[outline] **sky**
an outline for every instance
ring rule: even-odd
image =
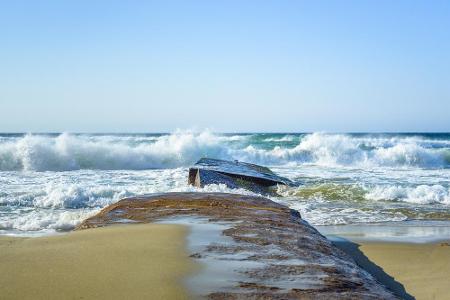
[[[170,132],[176,129],[206,128],[220,132],[295,132],[326,131],[331,132],[450,131],[450,1],[369,1],[365,0],[313,1],[104,1],[24,1],[0,1],[0,132]]]

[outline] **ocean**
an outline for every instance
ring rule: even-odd
[[[34,236],[71,230],[84,219],[95,214],[104,207],[125,197],[149,193],[182,191],[252,193],[242,189],[232,190],[222,185],[209,185],[202,189],[187,185],[188,167],[202,157],[237,160],[264,165],[296,183],[296,187],[278,187],[279,197],[270,197],[275,201],[283,203],[300,212],[303,218],[313,225],[333,226],[341,225],[397,223],[401,224],[412,221],[427,224],[431,222],[450,222],[450,133],[349,133],[341,134],[315,133],[266,133],[220,134],[209,131],[179,131],[169,134],[0,134],[0,234]]]

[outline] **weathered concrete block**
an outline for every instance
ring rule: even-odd
[[[292,182],[288,179],[277,175],[268,168],[253,164],[236,161],[229,161],[206,158],[201,158],[194,166],[189,169],[189,175],[188,180],[189,184],[199,187],[202,187],[209,184],[224,184],[231,188],[242,188],[259,193],[266,194],[271,192],[270,187],[281,185],[292,185]]]

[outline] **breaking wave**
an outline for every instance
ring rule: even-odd
[[[29,135],[0,139],[0,171],[18,170],[35,171],[63,171],[85,169],[116,170],[137,170],[184,167],[193,163],[202,157],[211,157],[225,159],[237,159],[250,162],[269,165],[296,164],[313,164],[325,166],[373,167],[399,167],[446,168],[450,166],[450,141],[427,139],[420,137],[394,137],[366,136],[360,137],[351,135],[315,133],[302,136],[295,147],[279,146],[267,149],[266,141],[292,142],[293,135],[278,136],[270,137],[258,142],[252,142],[248,135],[235,135],[231,136],[214,134],[208,131],[198,132],[178,131],[172,134],[146,137],[138,136],[101,136],[75,135],[64,133],[57,136]]]
[[[443,204],[450,205],[450,189],[445,187],[441,185],[421,185],[414,187],[407,187],[397,186],[392,186],[376,187],[366,194],[366,198],[370,200],[375,200],[402,201],[411,203],[422,204]]]
[[[14,218],[9,218],[5,220],[0,219],[0,230],[6,230],[14,232],[20,231],[21,232],[59,230],[70,230],[82,222],[81,221],[97,213],[100,209],[91,210],[87,209],[82,209],[80,210],[35,210],[21,213],[20,215]]]
[[[25,196],[7,197],[0,198],[0,205],[8,206],[17,210],[13,214],[14,217],[0,214],[0,231],[29,232],[40,231],[71,230],[79,224],[85,219],[97,213],[103,207],[116,202],[122,198],[149,193],[160,192],[213,192],[236,193],[250,195],[256,195],[253,193],[243,189],[231,189],[223,184],[212,184],[201,188],[179,183],[164,189],[162,186],[147,185],[144,181],[128,187],[122,186],[84,186],[81,184],[72,185],[60,184],[49,184],[41,191],[25,193]],[[166,173],[164,180],[169,180]]]
[[[244,149],[234,153],[245,160],[269,164],[290,163],[310,163],[325,166],[375,167],[377,166],[386,167],[404,167],[437,168],[444,168],[450,166],[450,144],[444,145],[449,147],[427,147],[429,142],[416,138],[359,138],[347,135],[314,133],[305,136],[295,148],[285,148],[278,146],[270,150],[259,149],[252,145],[248,146]]]
[[[201,156],[226,157],[226,147],[221,143],[221,139],[208,132],[198,133],[178,132],[171,135],[160,136],[154,140],[139,141],[126,139],[113,139],[106,137],[86,137],[64,133],[56,137],[33,135],[27,135],[13,141],[0,142],[0,170],[62,171],[84,169],[91,169],[114,170],[120,169],[137,170],[160,168],[172,168],[193,163]]]
[[[277,137],[267,138],[263,140],[266,142],[291,142],[295,140],[297,138],[294,136],[290,135],[286,135],[281,137]]]
[[[426,185],[408,186],[386,185],[380,185],[369,187],[359,184],[342,184],[329,183],[323,184],[302,186],[295,188],[291,188],[279,187],[279,193],[286,197],[294,196],[307,200],[344,201],[360,202],[363,201],[387,201],[404,202],[416,204],[437,204],[450,205],[450,188],[439,185]]]

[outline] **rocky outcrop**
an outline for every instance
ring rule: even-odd
[[[166,193],[124,199],[104,209],[96,215],[84,221],[77,229],[82,229],[121,223],[175,222],[188,225],[197,224],[221,229],[215,236],[210,231],[197,229],[205,227],[192,226],[190,240],[191,257],[202,262],[204,276],[191,285],[198,288],[196,294],[212,299],[396,299],[393,295],[356,264],[352,259],[334,246],[315,229],[303,220],[298,212],[262,197],[220,193]],[[217,280],[222,275],[224,280]]]
[[[202,187],[208,184],[224,184],[231,188],[243,188],[261,194],[268,194],[274,191],[270,188],[279,185],[292,185],[292,183],[289,179],[281,177],[272,172],[269,168],[253,164],[236,161],[229,161],[206,158],[202,158],[193,166],[189,170],[188,183],[198,187]]]

